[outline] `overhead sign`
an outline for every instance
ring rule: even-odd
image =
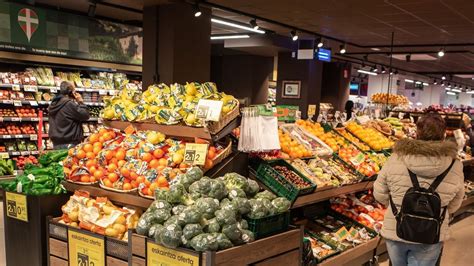
[[[317,52],[317,56],[318,60],[326,62],[331,62],[331,50],[322,48],[319,48]]]

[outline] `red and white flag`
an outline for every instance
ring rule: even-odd
[[[22,8],[18,13],[18,21],[20,26],[27,37],[29,43],[32,36],[37,29],[39,24],[39,21],[38,16],[34,10],[27,8]]]

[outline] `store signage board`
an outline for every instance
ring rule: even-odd
[[[210,100],[200,99],[196,108],[196,117],[208,121],[219,121],[223,104],[223,102],[221,101]]]
[[[188,143],[186,143],[184,157],[184,162],[188,164],[197,165],[204,165],[207,157],[208,145],[209,144]]]
[[[147,265],[179,266],[187,265],[192,266],[200,266],[200,256],[198,253],[188,252],[183,250],[171,249],[157,244],[147,239],[146,258],[147,256]]]
[[[15,193],[9,192],[5,192],[7,212],[7,216],[14,219],[20,220],[26,222],[28,222],[28,215],[27,200],[26,195]]]
[[[315,115],[316,113],[316,105],[308,105],[308,111],[307,113],[308,117],[311,117]]]
[[[1,152],[0,154],[0,158],[3,159],[8,159],[9,157],[9,153],[7,152]]]
[[[20,85],[17,84],[13,84],[12,86],[12,90],[15,91],[20,91]]]
[[[293,122],[296,120],[296,113],[299,109],[299,107],[298,106],[286,105],[277,105],[276,107],[276,111],[275,116],[277,116],[278,121]]]
[[[80,231],[72,228],[68,228],[68,243],[69,265],[74,266],[93,266],[105,265],[105,238],[85,231]]]
[[[318,60],[326,62],[331,62],[331,50],[322,48],[319,48],[317,54],[317,56]]]

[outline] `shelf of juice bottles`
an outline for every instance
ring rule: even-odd
[[[52,93],[56,93],[58,92],[60,88],[56,86],[52,86],[32,85],[10,84],[0,84],[0,88],[10,88],[13,90],[18,91],[22,89],[26,92],[36,92],[39,90],[48,90]],[[114,95],[118,93],[118,90],[106,89],[95,88],[87,87],[76,87],[76,91],[81,92],[97,92],[101,95]]]
[[[52,102],[50,101],[45,101],[25,100],[0,100],[0,104],[11,105],[18,107],[25,105],[35,106],[44,105],[48,105]],[[84,102],[85,105],[92,106],[104,106],[104,103],[102,102]]]
[[[0,122],[38,122],[40,118],[36,117],[0,117]],[[99,122],[100,119],[97,117],[92,117],[86,122]],[[44,117],[43,120],[44,121],[48,121],[48,117]]]

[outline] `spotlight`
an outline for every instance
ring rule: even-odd
[[[442,81],[441,84],[442,87],[446,86],[445,85],[444,81]]]
[[[339,50],[340,54],[342,54],[346,53],[346,44],[341,44],[340,47],[340,52]]]
[[[249,24],[254,28],[252,29],[258,30],[259,28],[259,26],[257,24],[256,19],[251,19],[253,20],[250,20]]]
[[[448,83],[448,87],[451,87],[451,85],[452,84]]]
[[[318,37],[317,39],[316,37],[315,43],[316,43],[318,48],[320,48],[324,46],[324,44],[322,38],[323,37]]]
[[[382,66],[381,71],[382,74],[386,73],[386,70],[384,66]]]
[[[406,62],[410,62],[411,60],[411,54],[407,54],[406,57]]]
[[[446,76],[444,74],[442,77],[442,80],[446,80]]]
[[[458,85],[454,85],[454,88],[458,88]]]
[[[200,17],[202,14],[201,9],[200,11],[199,5],[200,4],[196,3],[193,8],[194,16],[196,17]]]
[[[436,79],[434,79],[434,83],[432,84],[437,85],[438,84]]]
[[[445,55],[445,51],[444,48],[441,48],[438,52],[438,57],[443,57]]]
[[[298,40],[298,36],[295,30],[292,30],[290,33],[293,41],[294,41]]]
[[[375,67],[371,67],[370,72],[377,72]]]
[[[389,75],[393,75],[393,71],[394,70],[390,69]]]

